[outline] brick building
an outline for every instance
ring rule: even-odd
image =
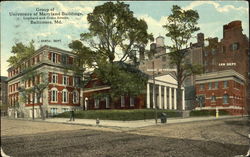
[[[32,94],[28,95],[26,100],[21,100],[21,94],[18,89],[22,86],[27,89],[32,87],[36,83],[48,80],[48,84],[47,88],[43,91],[41,100],[42,108],[47,115],[51,114],[55,114],[73,109],[80,107],[80,90],[79,83],[82,77],[77,75],[71,70],[66,70],[65,68],[73,64],[74,59],[76,57],[74,53],[56,48],[48,46],[43,46],[34,53],[30,58],[23,61],[16,67],[10,67],[8,70],[8,86],[9,94],[8,92],[9,112],[9,116],[18,115],[26,117],[31,117],[32,113],[32,108],[34,104],[35,111],[34,113],[35,117],[39,117],[39,108],[36,97],[36,94]],[[33,67],[33,71],[39,71],[45,73],[45,78],[41,78],[41,76],[37,76],[34,83],[32,80],[22,81],[22,78],[25,74],[24,69],[28,67]]]
[[[130,109],[154,108],[157,106],[160,109],[164,109],[177,110],[176,96],[177,90],[177,82],[175,78],[170,74],[163,74],[155,76],[155,81],[154,82],[152,77],[148,79],[146,90],[141,93],[140,95],[136,96],[118,96],[112,99],[109,95],[109,91],[112,90],[109,85],[102,82],[101,78],[97,78],[94,73],[90,75],[90,78],[84,88],[82,94],[84,95],[82,96],[85,101],[84,106],[85,109]],[[183,93],[182,102],[182,109],[186,111],[186,107],[184,102],[185,96]],[[153,81],[155,84],[155,90],[153,93]],[[182,91],[184,94],[185,90],[182,86]],[[153,104],[153,98],[156,101]]]
[[[1,76],[0,79],[1,79],[0,82],[0,103],[1,111],[1,115],[6,115],[7,113],[7,103],[8,105],[7,99],[8,101],[7,96],[8,98],[7,94],[8,95],[7,81],[6,83],[7,77]]]
[[[245,87],[241,89],[246,91],[244,91],[246,97],[244,97],[247,102],[248,106],[246,107],[250,112],[250,95],[249,90],[250,92],[249,85],[249,41],[248,37],[244,34],[242,32],[242,26],[241,21],[233,21],[223,26],[223,38],[219,41],[218,42],[218,38],[213,38],[209,39],[208,44],[208,45],[204,47],[203,61],[204,69],[204,73],[208,73],[227,70],[232,70],[236,71],[243,76],[245,80],[244,86]]]
[[[203,99],[202,105],[197,107],[197,109],[215,110],[217,108],[221,110],[226,110],[230,112],[231,114],[236,115],[245,114],[247,109],[246,98],[246,85],[245,87],[246,80],[244,76],[240,74],[233,70],[222,70],[224,71],[220,71],[208,73],[198,76],[196,76],[196,95],[204,98]]]

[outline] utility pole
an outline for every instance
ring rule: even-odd
[[[153,67],[152,65],[153,69],[153,105],[155,108],[155,122],[157,125],[157,117],[158,119],[157,113],[157,109],[155,101],[155,79],[154,66],[154,60],[152,63]]]

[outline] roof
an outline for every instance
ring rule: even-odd
[[[224,70],[220,71],[214,72],[202,74],[200,75],[196,75],[196,82],[199,81],[209,80],[223,78],[231,77],[235,77],[243,81],[243,82],[247,82],[246,81],[245,77],[234,70]]]
[[[46,45],[45,45],[41,47],[35,51],[35,53],[30,56],[30,58],[26,58],[26,59],[19,61],[21,62],[25,62],[25,61],[30,59],[32,57],[37,55],[39,53],[47,49],[52,50],[54,50],[58,52],[59,50],[59,52],[68,53],[73,55],[77,55],[72,52],[61,49],[54,47]],[[15,67],[12,66],[10,67],[9,67],[7,71],[8,71],[13,68]]]

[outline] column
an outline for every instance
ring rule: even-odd
[[[167,95],[166,86],[164,86],[164,109],[167,109]]]
[[[182,93],[182,109],[185,110],[185,93],[183,88]]]
[[[173,88],[169,87],[169,109],[172,109],[172,89]]]
[[[147,83],[147,108],[150,108],[150,85],[151,84]]]
[[[162,100],[161,89],[161,85],[159,85],[159,92],[158,96],[159,100],[159,109],[162,109]]]
[[[177,107],[177,103],[176,94],[177,90],[178,89],[174,88],[174,108],[176,111]]]

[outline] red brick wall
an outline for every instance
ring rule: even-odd
[[[214,89],[214,81],[212,84],[212,89],[209,89],[209,83],[205,83],[204,86],[204,90],[200,90],[200,84],[196,84],[196,95],[203,95],[207,98],[209,98],[210,99],[205,99],[205,107],[212,107],[221,106],[225,107],[232,106],[246,106],[245,98],[246,100],[245,86],[236,82],[232,80],[229,80],[228,83],[228,88],[224,88],[223,81],[219,81],[218,84],[218,89]],[[223,104],[223,96],[224,94],[228,94],[229,98],[228,104]],[[217,101],[213,102],[211,100],[212,95],[216,96],[216,100]],[[234,114],[234,111],[230,111],[230,113]],[[238,113],[238,112],[239,111],[235,112]],[[220,97],[222,98],[217,98]],[[233,95],[233,99],[232,97]],[[239,98],[241,99],[238,99]]]
[[[143,95],[139,95],[141,96],[134,97],[134,106],[130,106],[130,98],[129,96],[125,96],[125,103],[124,107],[121,107],[121,99],[122,98],[118,97],[112,99],[108,99],[110,100],[109,104],[110,108],[108,109],[139,109],[146,108],[145,103],[145,96]],[[110,90],[100,90],[102,91],[98,91],[86,93],[83,94],[83,98],[88,97],[88,109],[91,110],[107,109],[106,107],[106,103],[105,99],[99,99],[99,108],[95,108],[94,104],[94,100],[93,96],[96,94],[101,93],[106,93]]]

